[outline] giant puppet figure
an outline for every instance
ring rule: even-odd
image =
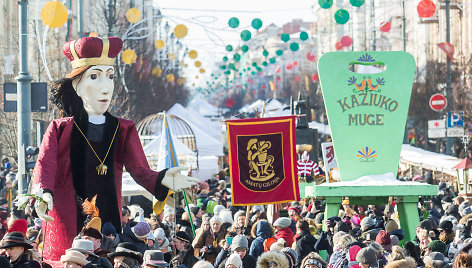
[[[52,86],[52,101],[61,110],[63,118],[52,121],[47,129],[42,142],[34,176],[34,183],[39,183],[45,193],[43,197],[49,204],[36,205],[36,211],[43,220],[49,221],[45,227],[44,259],[55,266],[66,249],[70,248],[74,238],[82,229],[85,218],[80,207],[86,198],[91,199],[94,195],[98,196],[96,203],[103,222],[111,221],[117,230],[121,230],[122,173],[124,168],[129,172],[136,182],[152,193],[160,201],[164,201],[171,190],[178,191],[196,184],[196,179],[179,174],[180,168],[173,168],[156,172],[150,169],[144,154],[135,125],[132,121],[114,117],[108,112],[114,89],[114,59],[122,49],[122,40],[114,37],[105,38],[87,37],[67,42],[62,50],[71,63],[74,70]],[[50,209],[48,214],[46,208]]]

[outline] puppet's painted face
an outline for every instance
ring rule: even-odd
[[[103,115],[109,108],[114,88],[113,78],[114,74],[114,67],[107,65],[98,65],[96,66],[92,66],[79,77],[73,80],[72,84],[78,95],[83,101],[85,110],[89,116],[96,116]]]

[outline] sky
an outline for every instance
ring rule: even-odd
[[[202,67],[208,70],[203,76],[200,74],[195,84],[201,84],[202,78],[209,75],[209,71],[216,66],[215,64],[226,54],[225,46],[229,44],[235,47],[242,44],[239,34],[243,29],[249,29],[253,35],[257,32],[251,27],[251,21],[255,18],[261,19],[263,23],[262,30],[267,26],[273,23],[280,27],[284,24],[290,22],[294,19],[302,19],[306,21],[312,22],[316,20],[313,9],[319,8],[317,0],[298,0],[288,1],[274,0],[270,1],[266,0],[236,0],[232,1],[222,0],[218,1],[210,0],[154,0],[154,6],[160,8],[163,16],[169,20],[169,24],[173,26],[182,23],[189,29],[188,34],[182,41],[189,49],[195,49],[198,53],[198,58],[202,63]],[[228,20],[232,17],[237,17],[241,23],[237,29],[233,29],[228,26]],[[198,73],[196,68],[191,69],[194,63],[187,59],[186,61],[190,68],[186,72],[194,78]]]

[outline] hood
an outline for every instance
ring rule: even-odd
[[[399,240],[403,240],[404,238],[404,233],[403,229],[398,229],[396,230],[395,230],[389,233],[391,235],[393,235],[397,236]]]
[[[266,221],[260,221],[257,223],[256,230],[256,237],[262,237],[264,240],[273,236],[273,230],[269,223]]]
[[[264,253],[258,258],[257,263],[257,268],[268,268],[268,264],[272,261],[278,264],[278,267],[289,267],[289,262],[285,254],[279,251],[269,251]]]

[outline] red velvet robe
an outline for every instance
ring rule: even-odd
[[[77,234],[77,206],[72,174],[70,153],[71,149],[71,137],[74,125],[73,116],[61,119],[53,120],[50,124],[44,135],[34,173],[34,183],[39,183],[43,189],[51,191],[53,196],[53,208],[49,213],[55,220],[42,226],[45,232],[44,251],[44,259],[55,267],[61,267],[60,258],[71,246],[74,238]],[[121,218],[122,184],[122,178],[123,166],[136,181],[147,190],[157,196],[166,196],[169,189],[161,185],[164,172],[159,177],[159,172],[152,171],[149,166],[144,154],[135,125],[129,120],[118,118],[120,125],[116,138],[113,152],[115,185],[119,211]]]

